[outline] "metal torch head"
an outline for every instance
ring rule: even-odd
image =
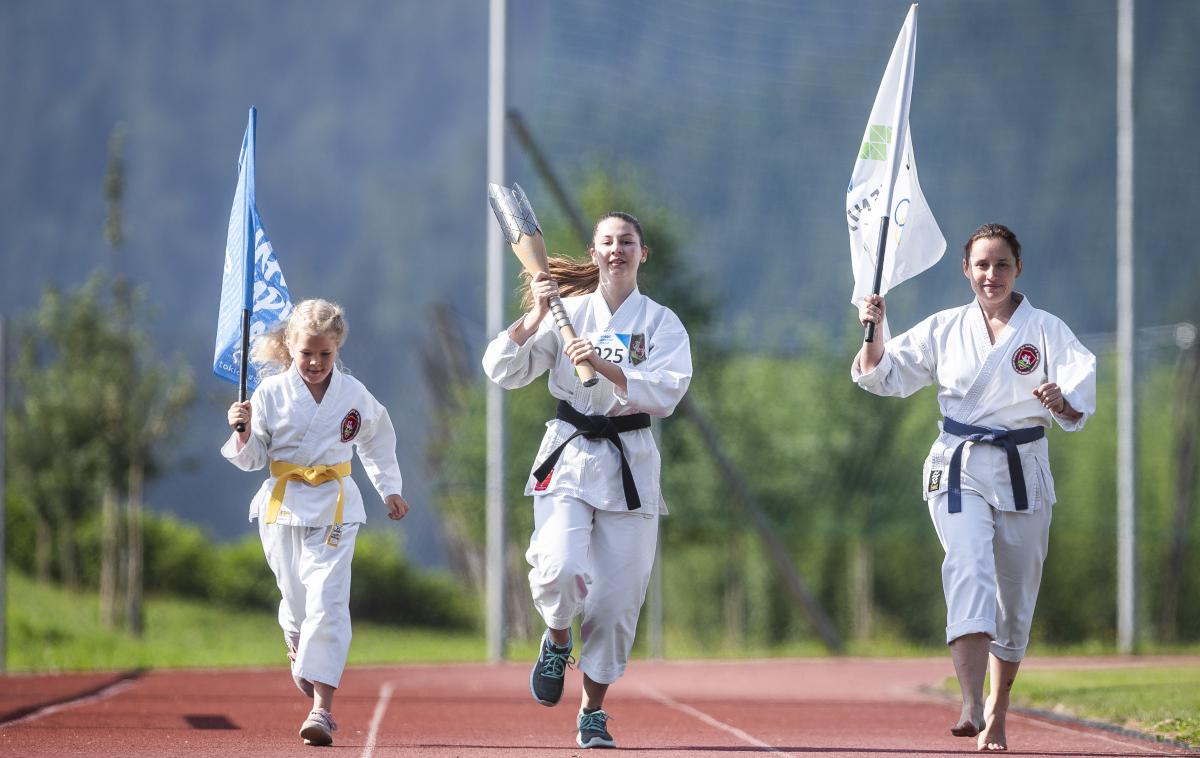
[[[509,243],[516,244],[523,235],[533,235],[541,232],[540,226],[527,197],[519,185],[514,182],[511,189],[491,182],[488,187],[489,203]]]

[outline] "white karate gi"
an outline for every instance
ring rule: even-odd
[[[350,571],[358,525],[366,521],[363,497],[351,476],[343,477],[344,510],[340,541],[335,548],[325,544],[333,524],[340,484],[335,480],[312,486],[299,481],[288,481],[276,523],[267,525],[267,507],[277,478],[269,475],[250,503],[249,520],[258,519],[264,552],[282,594],[278,617],[286,639],[299,640],[293,673],[305,679],[338,687],[352,636],[349,612]],[[262,469],[275,460],[303,466],[330,466],[350,461],[355,447],[366,472],[381,497],[402,493],[402,478],[395,455],[396,435],[387,411],[359,381],[334,367],[326,393],[318,405],[294,364],[287,371],[264,379],[251,397],[251,434],[245,446],[238,452],[235,432],[221,449],[222,454],[239,468],[249,471]]]
[[[535,527],[526,557],[532,568],[529,579],[535,605],[549,627],[565,628],[582,612],[580,669],[597,683],[611,683],[623,674],[654,559],[658,516],[667,512],[660,485],[660,456],[649,428],[620,434],[642,507],[628,510],[622,484],[620,454],[609,440],[577,437],[566,447],[546,482],[537,482],[531,473],[525,494],[535,496]],[[676,314],[635,290],[613,314],[600,293],[564,298],[563,304],[577,333],[590,339],[602,357],[621,366],[629,388],[623,393],[601,376],[595,386],[586,389],[563,351],[563,341],[551,315],[546,317],[535,334],[519,347],[504,330],[488,345],[482,364],[490,379],[508,390],[524,386],[548,370],[550,394],[586,415],[622,416],[643,413],[662,418],[670,415],[687,390],[692,370],[688,334]],[[551,419],[532,469],[576,431],[568,422]]]
[[[905,397],[928,385],[938,384],[938,401],[943,416],[973,426],[1012,429],[1051,425],[1051,418],[1067,431],[1079,431],[1095,409],[1095,358],[1059,318],[1033,307],[1025,296],[993,346],[978,302],[937,313],[887,343],[880,364],[865,374],[853,363],[851,377],[863,388],[877,395]],[[1018,446],[1029,509],[1017,511],[1005,449],[991,444],[968,443],[963,450],[961,468],[962,512],[948,513],[949,463],[962,438],[943,432],[935,440],[923,468],[922,489],[946,556],[943,566],[943,584],[947,607],[947,643],[970,633],[986,633],[992,638],[991,652],[1001,659],[1016,662],[1024,658],[1047,546],[1051,511],[1056,499],[1045,438]],[[1048,381],[1058,384],[1066,401],[1083,415],[1075,422],[1064,419],[1044,408],[1031,391]]]

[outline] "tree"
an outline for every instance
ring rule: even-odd
[[[118,491],[110,475],[104,483],[101,510],[101,539],[99,597],[101,623],[109,627],[115,626],[118,601],[118,576],[121,552],[119,546],[123,523],[118,502]],[[122,204],[124,193],[123,129],[119,124],[110,136],[108,144],[108,165],[103,184],[107,212],[102,235],[112,250],[113,268],[119,278],[120,285],[116,295],[116,305],[122,312],[119,317],[126,316],[129,308],[127,284],[120,273],[122,269],[119,258],[124,239]],[[116,415],[117,397],[111,402],[106,402],[104,407],[110,417]]]
[[[70,588],[81,584],[77,537],[78,526],[107,498],[127,496],[131,506],[132,550],[127,542],[122,563],[126,568],[127,597],[132,599],[130,625],[136,630],[140,623],[140,546],[136,532],[142,483],[156,472],[167,449],[162,444],[174,422],[190,404],[194,393],[192,380],[180,361],[161,363],[151,357],[147,337],[139,325],[146,322],[142,297],[121,279],[111,282],[97,273],[76,291],[64,293],[49,287],[33,320],[23,329],[20,355],[14,368],[14,404],[11,411],[10,478],[15,492],[32,506],[37,525],[36,572],[42,580],[50,576],[50,555],[57,556],[58,578]]]

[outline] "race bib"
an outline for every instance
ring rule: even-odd
[[[644,334],[617,333],[610,330],[602,332],[589,333],[588,338],[601,358],[615,364],[627,364],[636,365],[647,359],[646,339]]]

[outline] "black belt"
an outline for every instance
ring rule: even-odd
[[[544,481],[553,469],[565,447],[575,438],[581,436],[588,440],[607,439],[614,445],[620,455],[622,480],[627,508],[631,510],[640,508],[641,504],[631,470],[624,453],[620,433],[649,428],[651,424],[650,415],[645,413],[611,417],[602,415],[585,415],[575,410],[567,401],[559,400],[555,419],[566,421],[577,429],[534,470],[533,475],[538,482]]]
[[[1027,491],[1017,446],[1041,439],[1045,436],[1045,427],[1038,426],[1013,430],[967,425],[946,416],[942,428],[945,433],[965,438],[955,449],[951,458],[949,474],[949,513],[961,512],[961,459],[963,449],[967,443],[985,443],[1003,447],[1006,451],[1016,510],[1028,510]]]

